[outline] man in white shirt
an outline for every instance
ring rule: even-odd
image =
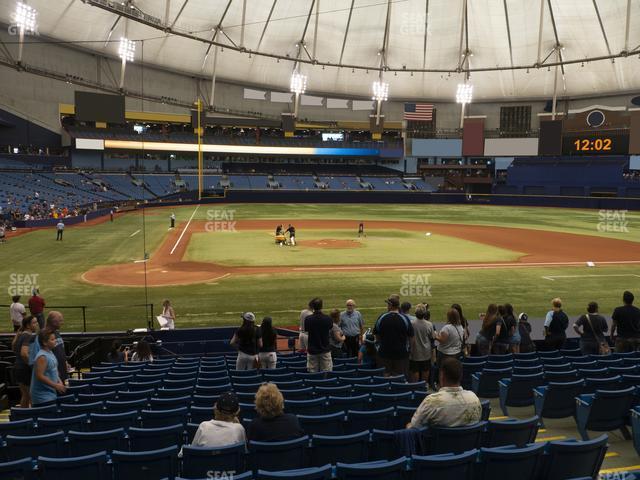
[[[10,312],[10,316],[13,326],[14,332],[18,331],[21,327],[22,320],[26,315],[26,310],[24,305],[20,303],[20,296],[17,295],[12,297],[12,303],[9,308]]]
[[[56,226],[57,234],[56,241],[60,240],[61,241],[62,241],[63,233],[65,226],[62,220],[63,219],[60,219]]]
[[[444,427],[455,427],[471,425],[481,420],[482,408],[480,401],[474,392],[464,390],[460,385],[462,377],[462,365],[460,361],[454,358],[445,358],[442,362],[440,367],[439,380],[441,387],[438,392],[427,396],[415,412],[407,428],[418,428],[432,425]]]
[[[219,447],[232,445],[246,442],[246,436],[244,427],[239,423],[238,416],[240,410],[238,398],[234,392],[231,391],[221,394],[214,407],[214,419],[207,421],[201,423],[191,443],[192,446],[205,447]]]

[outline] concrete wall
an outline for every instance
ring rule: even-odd
[[[56,132],[60,131],[58,112],[58,103],[73,103],[75,90],[92,90],[61,80],[55,80],[30,73],[20,72],[0,64],[0,107],[29,119]],[[42,43],[25,45],[23,61],[28,67],[37,67],[63,76],[68,75],[80,77],[116,89],[120,70],[119,61],[72,47]],[[174,73],[156,68],[141,68],[140,63],[128,64],[125,90],[140,94],[171,97],[187,104],[194,102],[200,92],[203,97],[208,98],[211,88],[209,79]],[[252,111],[275,117],[291,109],[289,104],[257,100],[247,100],[243,98],[243,86],[224,82],[224,72],[220,72],[215,91],[215,107],[244,111]],[[499,128],[499,113],[501,105],[532,105],[532,128],[538,128],[538,114],[544,111],[545,101],[519,101],[499,103],[476,103],[469,105],[467,115],[486,115],[485,125],[487,129]],[[358,111],[301,105],[299,118],[313,120],[347,120],[368,121],[369,111]],[[459,106],[447,99],[442,102],[435,102],[437,113],[437,124],[439,129],[456,129],[459,124]],[[561,99],[558,104],[559,111],[582,107],[597,103],[612,106],[629,106],[631,95],[566,101]],[[178,113],[187,113],[188,109],[166,104],[145,101],[135,98],[127,98],[126,109]],[[385,102],[383,110],[387,121],[398,121],[402,119],[403,101]],[[17,45],[9,43],[7,47],[13,58],[17,58]],[[0,33],[0,40],[13,41],[16,37],[10,37],[3,29]],[[8,61],[5,53],[0,48],[0,61]],[[367,99],[368,92],[364,92],[360,100]],[[391,80],[391,95],[393,99],[393,80]],[[311,95],[324,94],[316,92],[307,92]]]

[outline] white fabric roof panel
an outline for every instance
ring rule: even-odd
[[[455,72],[460,60],[460,36],[463,0],[428,0],[429,10],[426,18],[427,0],[392,0],[386,56],[388,68],[447,70],[454,73],[431,73],[387,72],[383,75],[390,85],[390,98],[435,100],[454,97],[457,84],[464,76]],[[275,0],[247,0],[244,30],[242,24],[244,0],[232,0],[216,41],[295,59],[308,18],[305,40],[306,50],[320,62],[339,63],[351,4],[350,0],[316,0],[310,19],[308,15],[313,0],[276,0],[272,15],[265,31],[265,24]],[[105,45],[111,27],[118,17],[115,13],[75,0],[30,0],[29,4],[38,10],[39,33],[55,39],[86,42],[83,47],[116,56],[120,36],[144,41],[144,62],[190,74],[211,75],[212,52],[202,68],[208,44],[174,35],[166,35],[162,30],[121,18],[111,36],[114,41]],[[533,66],[538,60],[538,26],[540,2],[528,0],[507,0],[512,49],[510,54],[503,0],[468,0],[469,68],[510,68],[512,59],[515,66]],[[370,67],[369,71],[305,64],[299,67],[308,77],[307,91],[312,94],[336,94],[368,98],[380,64],[388,3],[384,0],[355,0],[341,64]],[[550,0],[563,56],[566,61],[619,53],[625,48],[626,0],[597,0],[598,7],[609,45],[608,51],[592,0]],[[625,58],[565,66],[565,81],[559,80],[560,93],[573,96],[639,90],[640,83],[640,0],[632,0],[628,49],[636,52]],[[229,0],[134,0],[133,4],[145,13],[161,19],[176,30],[210,40]],[[218,52],[217,77],[259,88],[287,90],[294,62],[238,52],[226,48]],[[471,73],[475,99],[550,98],[553,86],[553,70],[539,69]],[[543,60],[557,44],[548,5],[545,1],[541,55]],[[11,24],[14,2],[7,0],[0,3],[0,21]],[[427,48],[424,52],[425,19],[427,23]],[[141,61],[142,52],[136,51],[136,61]],[[310,60],[303,48],[301,58]]]

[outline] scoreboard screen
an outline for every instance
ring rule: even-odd
[[[592,133],[570,134],[563,136],[563,155],[573,155],[577,156],[584,155],[627,155],[629,152],[629,137],[628,133],[621,134],[621,133],[608,134],[605,132]]]

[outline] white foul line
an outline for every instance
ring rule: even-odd
[[[545,276],[541,277],[548,280],[553,281],[558,278],[587,278],[610,277],[640,277],[640,275],[636,274],[589,274],[585,275],[567,275]]]
[[[180,235],[174,246],[170,252],[170,255],[172,255],[176,249],[182,239],[190,224],[192,220],[200,205],[199,203],[194,210],[186,225]]]
[[[136,231],[130,235],[130,238],[134,236],[140,232],[142,230],[138,230]]]

